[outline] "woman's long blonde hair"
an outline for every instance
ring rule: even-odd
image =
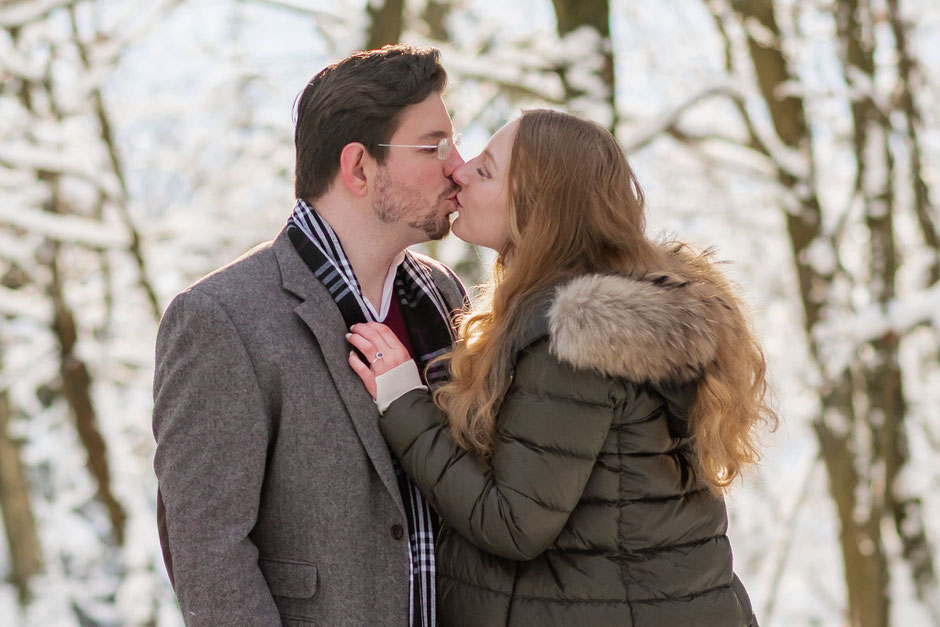
[[[540,109],[523,112],[516,130],[509,164],[509,243],[498,253],[489,282],[482,287],[480,305],[460,318],[458,342],[449,356],[452,380],[434,393],[435,401],[445,412],[458,445],[487,459],[491,453],[499,407],[510,383],[513,341],[526,317],[541,301],[537,296],[563,280],[587,273],[621,273],[637,276],[656,271],[678,271],[715,284],[731,308],[734,324],[720,328],[715,361],[705,369],[692,410],[692,424],[699,475],[716,492],[729,485],[745,464],[759,459],[753,426],[761,419],[777,420],[768,404],[764,357],[734,293],[706,255],[675,254],[682,248],[654,243],[645,236],[644,196],[619,144],[606,128],[563,112]]]

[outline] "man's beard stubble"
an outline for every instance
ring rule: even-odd
[[[425,234],[429,240],[440,240],[450,232],[450,221],[447,215],[439,216],[439,204],[458,189],[454,183],[438,197],[435,203],[426,213],[422,213],[425,203],[420,194],[403,184],[394,182],[385,169],[378,169],[376,192],[373,202],[373,212],[383,223],[392,224],[408,219],[407,225],[413,229]]]

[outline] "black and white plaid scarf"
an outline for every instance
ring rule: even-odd
[[[353,324],[375,320],[371,310],[367,305],[350,263],[335,232],[315,210],[299,198],[288,224],[288,235],[303,260],[329,291],[341,312],[347,327]],[[402,311],[420,372],[424,378],[425,367],[434,358],[450,349],[454,340],[453,330],[445,301],[430,277],[430,271],[406,250],[394,277],[394,291],[402,306]],[[410,557],[410,625],[425,627],[436,625],[436,570],[434,549],[437,517],[420,493],[393,458],[409,529]],[[447,364],[436,364],[426,372],[426,383],[433,389],[447,379]]]

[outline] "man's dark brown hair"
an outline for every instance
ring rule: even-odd
[[[313,202],[328,190],[339,167],[340,154],[344,146],[352,142],[362,143],[379,164],[384,163],[388,149],[377,144],[389,142],[399,124],[402,113],[407,106],[420,103],[433,93],[442,93],[447,80],[437,49],[397,44],[374,50],[358,52],[323,69],[308,83],[299,97],[295,135],[296,162],[295,177],[295,196]]]

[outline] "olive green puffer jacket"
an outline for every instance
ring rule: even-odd
[[[711,290],[675,276],[658,275],[634,279],[613,275],[584,275],[564,285],[519,327],[514,376],[499,413],[491,464],[457,447],[426,391],[411,391],[391,404],[380,424],[393,452],[446,523],[438,543],[439,616],[443,625],[742,626],[754,624],[744,588],[733,574],[725,505],[694,478],[687,415],[702,368],[713,358],[716,340],[713,325],[724,315]]]

